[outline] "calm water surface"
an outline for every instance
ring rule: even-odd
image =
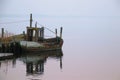
[[[38,19],[38,16],[34,18],[44,25],[52,29],[53,29],[57,26],[63,26],[63,34],[64,44],[62,50],[62,52],[52,52],[53,54],[49,53],[44,55],[25,55],[18,58],[7,60],[0,61],[0,80],[120,80],[120,18],[118,17],[64,17],[66,18],[54,17],[43,18]],[[20,27],[21,31],[25,29],[26,25],[29,25],[29,23],[25,23],[20,25],[20,26],[24,26],[25,24],[25,27]],[[17,30],[19,31],[19,25],[15,25]],[[15,24],[9,24],[5,26],[11,26],[11,27]],[[8,28],[11,32],[13,30],[9,28]],[[13,20],[17,19],[18,18],[14,18]],[[59,54],[63,53],[63,55]],[[7,20],[9,20],[8,17]],[[14,32],[17,33],[17,32],[18,31]],[[33,66],[33,67],[30,66],[34,65]]]

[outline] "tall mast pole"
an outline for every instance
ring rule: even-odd
[[[30,14],[30,27],[32,27],[32,20],[33,22],[32,18],[32,14]]]

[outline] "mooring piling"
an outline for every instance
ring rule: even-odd
[[[30,27],[32,27],[32,23],[33,19],[32,18],[32,14],[30,14]]]
[[[0,37],[4,38],[4,28],[2,28],[2,36]]]
[[[63,28],[61,26],[60,31],[60,38],[62,38],[62,32]]]
[[[57,38],[57,29],[55,29],[55,32]]]

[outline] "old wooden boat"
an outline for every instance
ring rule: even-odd
[[[62,28],[61,26],[60,36],[57,36],[57,29],[56,32],[56,37],[52,38],[49,38],[45,39],[44,36],[44,27],[39,28],[39,26],[38,28],[36,23],[35,27],[32,27],[32,13],[30,16],[30,26],[25,28],[27,29],[27,31],[26,35],[25,33],[23,33],[24,35],[24,40],[20,41],[20,43],[22,50],[29,52],[34,51],[43,51],[54,50],[61,49],[63,44],[62,33]]]
[[[45,30],[44,32],[45,27],[41,26],[43,27],[38,27],[37,24],[37,22],[33,28],[32,23],[33,20],[32,19],[32,14],[30,14],[30,26],[28,26],[26,27],[26,31],[27,32],[23,31],[23,34],[16,35],[12,36],[12,39],[11,37],[12,41],[11,39],[7,44],[3,42],[5,40],[2,40],[4,38],[1,38],[2,44],[1,45],[0,50],[3,52],[7,51],[6,50],[5,51],[6,47],[8,52],[17,52],[15,53],[22,52],[34,52],[43,51],[56,50],[61,49],[63,44],[62,33],[62,29],[63,29],[61,26],[60,30],[60,36],[57,35],[57,29],[55,29],[55,37],[49,38],[45,38],[44,34]],[[3,29],[2,32],[4,33]],[[3,34],[2,34],[3,36],[5,35]]]

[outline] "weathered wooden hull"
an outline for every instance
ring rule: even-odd
[[[61,50],[62,49],[63,41],[61,38],[58,43],[57,41],[56,43],[56,39],[55,38],[53,39],[47,39],[43,41],[45,42],[31,42],[29,41],[28,43],[28,40],[24,46],[21,45],[22,51],[25,52],[35,52],[48,51],[52,51]],[[26,45],[28,46],[25,46]]]
[[[41,42],[28,41],[24,41],[12,42],[8,44],[7,45],[7,46],[3,44],[0,48],[0,52],[4,53],[8,52],[6,53],[16,53],[17,54],[27,52],[34,52],[49,51],[53,51],[62,49],[63,41],[62,39],[59,39],[58,42],[56,38],[52,38],[50,39],[46,39]]]
[[[22,51],[25,52],[30,52],[28,53],[33,52],[39,52],[48,51],[52,51],[61,50],[63,48],[59,47],[55,47],[57,48],[22,48]]]

